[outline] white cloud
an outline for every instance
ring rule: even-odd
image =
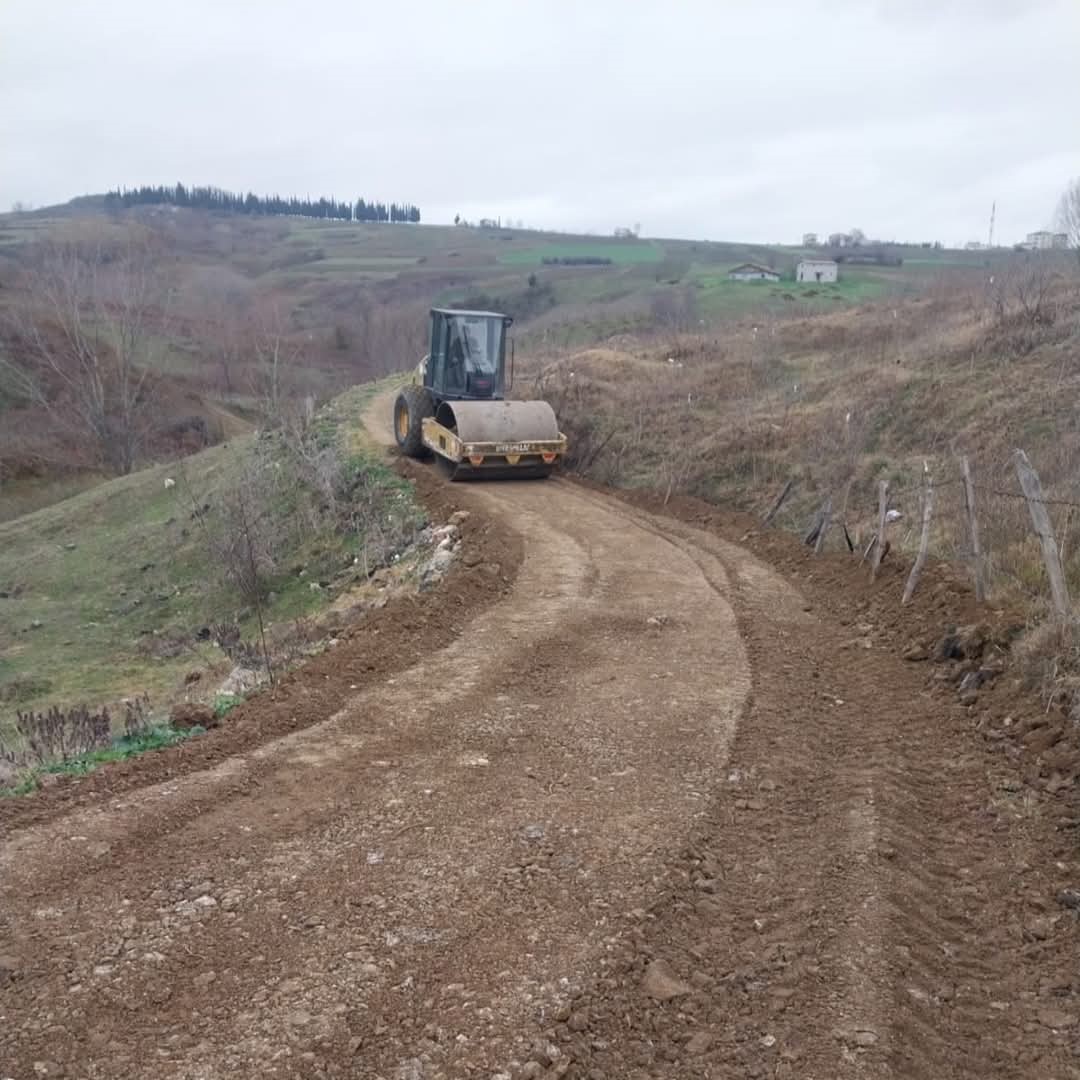
[[[1080,6],[1073,0],[775,0],[767,5],[685,0],[664,5],[639,0],[414,2],[407,5],[193,1],[168,9],[127,0],[65,5],[62,19],[32,0],[5,0],[0,12],[5,58],[0,71],[0,207],[19,199],[44,204],[123,183],[183,181],[302,194],[369,195],[417,201],[430,219],[501,214],[544,226],[603,230],[640,220],[649,234],[768,240],[859,225],[873,235],[958,240],[984,235],[990,200],[998,200],[1001,235],[1011,239],[1044,223],[1068,177],[1080,174],[1080,104],[1073,61],[1080,38]]]

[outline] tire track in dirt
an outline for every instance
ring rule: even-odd
[[[977,739],[967,713],[950,706],[886,646],[861,600],[840,619],[822,584],[800,591],[737,543],[562,481],[456,490],[475,515],[520,533],[525,555],[509,596],[439,638],[440,644],[333,704],[320,723],[154,786],[128,788],[99,810],[47,817],[0,843],[0,928],[14,957],[0,1003],[0,1061],[11,1074],[98,1078],[361,1077],[408,1080],[477,1076],[619,1078],[1075,1078],[1076,978],[1060,957],[1077,956],[1075,920],[1056,911],[1042,865],[1051,851],[1065,875],[1080,864]]]
[[[686,978],[701,991],[684,1025],[685,1046],[669,1042],[672,1026],[662,1006],[646,1013],[642,1027],[661,1036],[660,1047],[641,1052],[637,1065],[669,1074],[699,1075],[706,1062],[742,1077],[770,1064],[785,1069],[821,1068],[820,1076],[881,1075],[881,1053],[876,1044],[883,1027],[880,948],[882,914],[874,863],[879,828],[872,776],[859,770],[859,749],[839,733],[850,721],[836,714],[836,698],[822,690],[823,714],[814,718],[817,754],[802,746],[796,756],[785,743],[806,738],[791,725],[769,735],[763,748],[755,721],[763,692],[762,673],[755,664],[755,690],[747,725],[735,743],[755,743],[755,760],[734,756],[724,782],[731,796],[714,807],[716,833],[699,835],[687,853],[684,869],[686,896],[661,902],[664,912],[685,923],[682,933],[694,943],[681,948],[674,940],[632,951],[626,990],[640,1003],[642,962],[675,957]],[[743,552],[676,523],[635,515],[635,520],[693,559],[706,574],[731,575],[743,619],[783,642],[784,697],[793,697],[791,682],[812,681],[818,670],[797,642],[820,628],[801,597],[789,584]],[[745,1009],[745,1024],[719,1011],[724,1005]],[[780,809],[782,822],[770,821],[770,812]],[[745,836],[752,850],[731,841]]]
[[[730,606],[706,585],[692,560],[671,560],[665,545],[559,487],[505,485],[466,497],[521,529],[527,550],[511,601],[482,613],[450,647],[356,696],[334,717],[203,772],[121,796],[100,813],[60,818],[9,837],[3,846],[0,898],[19,951],[20,969],[0,1036],[0,1058],[27,1070],[36,1062],[102,1077],[138,1076],[149,1053],[156,1076],[373,1075],[423,1067],[453,1074],[517,1054],[536,1010],[554,1007],[563,980],[587,974],[621,916],[655,889],[721,765],[750,679]]]
[[[1068,1035],[1076,1014],[1047,1004],[1046,986],[1065,994],[1069,980],[1040,978],[1039,966],[1006,944],[1024,935],[1038,937],[1059,920],[1044,917],[1027,931],[1019,926],[1009,898],[1018,875],[1055,846],[1042,827],[1042,848],[998,811],[980,746],[966,727],[949,724],[940,698],[927,691],[912,666],[856,645],[847,631],[805,613],[802,632],[793,634],[792,591],[735,546],[664,518],[656,527],[685,550],[700,544],[722,561],[731,579],[755,674],[752,699],[733,748],[727,790],[719,792],[705,827],[684,853],[681,875],[622,950],[619,971],[578,1004],[594,1018],[590,1041],[575,1045],[574,1058],[606,1075],[748,1077],[769,1076],[1023,1077],[1080,1075],[1069,1063]],[[649,1003],[641,985],[648,961],[665,958],[694,989],[670,1004]]]

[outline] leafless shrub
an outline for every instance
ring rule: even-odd
[[[167,288],[160,269],[160,240],[143,229],[130,229],[118,244],[100,235],[44,248],[17,284],[7,324],[7,358],[3,363],[5,379],[21,394],[40,406],[60,429],[73,426],[94,444],[100,462],[117,474],[130,473],[153,425],[154,371],[167,326]]]
[[[271,648],[279,664],[284,667],[289,667],[309,655],[312,649],[325,635],[325,631],[316,620],[309,618],[298,618],[275,627],[271,634]]]
[[[190,276],[188,285],[180,302],[193,330],[193,335],[208,362],[216,366],[220,376],[219,389],[225,396],[233,396],[244,383],[244,372],[248,371],[250,358],[249,312],[252,306],[252,286],[249,280],[234,270],[223,266],[198,267]]]
[[[282,496],[281,482],[278,471],[267,455],[258,452],[244,466],[236,480],[215,493],[213,498],[199,501],[195,498],[183,468],[179,469],[192,506],[191,516],[200,528],[212,562],[226,586],[234,589],[245,603],[258,607],[264,603],[287,542],[287,518],[280,503]]]
[[[1066,235],[1069,246],[1072,250],[1080,267],[1080,176],[1070,182],[1063,193],[1059,202],[1056,213],[1056,224]]]
[[[212,564],[216,567],[224,585],[234,590],[255,612],[259,630],[261,653],[269,681],[274,684],[274,673],[266,641],[264,612],[273,577],[279,568],[279,560],[286,546],[288,516],[282,506],[276,464],[258,453],[253,460],[247,462],[238,481],[217,494],[216,500],[197,502],[183,467],[179,470],[192,507],[192,517],[198,524]]]
[[[66,710],[53,707],[43,713],[17,713],[16,728],[23,740],[33,761],[39,764],[55,761],[65,761],[77,755],[108,746],[112,738],[111,720],[106,709],[95,713],[84,705]]]
[[[347,508],[348,528],[360,541],[363,570],[366,576],[390,562],[394,557],[415,540],[420,523],[408,502],[396,490],[370,469],[360,468],[347,475],[348,497],[344,504]]]
[[[1055,338],[1054,328],[1062,315],[1063,305],[1068,300],[1058,261],[1048,252],[1031,252],[1012,259],[988,279],[987,292],[992,325],[983,346],[999,360],[1009,362],[1025,357],[1040,345]]]
[[[669,287],[656,290],[650,298],[650,317],[656,327],[668,332],[684,333],[697,324],[698,310],[696,291],[690,287]]]
[[[410,369],[416,366],[428,349],[427,332],[428,321],[426,304],[412,303],[401,304],[371,303],[362,307],[352,315],[349,330],[350,351],[356,358],[358,367],[369,377],[378,377]]]
[[[20,750],[9,746],[0,752],[8,763],[17,767],[37,766],[66,761],[111,745],[114,736],[112,719],[106,707],[96,712],[84,705],[67,708],[52,707],[44,712],[16,712],[16,731],[23,745]],[[148,725],[145,697],[124,702],[124,735],[130,738],[146,732]]]
[[[133,738],[146,732],[150,726],[148,711],[149,702],[147,696],[131,699],[124,702],[124,733],[126,738]]]
[[[1064,708],[1074,723],[1080,723],[1080,621],[1075,616],[1068,619],[1050,619],[1032,628],[1014,645],[1013,652],[1018,668],[1028,687],[1039,692],[1048,708],[1057,705]]]
[[[253,306],[249,316],[247,338],[253,359],[252,389],[261,404],[262,411],[271,427],[284,423],[289,411],[297,407],[298,402],[294,384],[302,361],[302,350],[296,338],[290,331],[288,318],[280,302],[274,298],[265,298]]]

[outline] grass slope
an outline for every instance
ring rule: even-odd
[[[155,701],[176,686],[188,669],[220,663],[225,658],[212,644],[194,644],[193,635],[200,627],[246,615],[238,597],[219,587],[211,553],[193,513],[193,503],[211,503],[239,479],[254,450],[256,435],[245,435],[172,464],[162,465],[108,482],[34,513],[0,524],[0,628],[0,725],[18,709],[40,708],[46,704],[109,703],[146,692]],[[284,571],[276,581],[268,615],[273,622],[311,614],[325,604],[325,593],[310,589],[321,568],[339,568],[363,545],[364,537],[314,533],[292,551],[289,565],[311,566],[309,576]],[[348,392],[327,406],[317,421],[325,438],[338,439],[348,457],[406,508],[415,508],[409,487],[381,463],[381,454],[366,442],[359,420],[366,399],[378,388],[371,383]]]
[[[1045,573],[1010,457],[1017,446],[1027,451],[1052,502],[1050,512],[1070,589],[1080,593],[1080,547],[1076,537],[1080,491],[1080,430],[1075,407],[1080,385],[1080,284],[1074,272],[1055,281],[1044,315],[1026,320],[1016,302],[1001,317],[982,289],[961,288],[932,296],[896,296],[855,308],[734,325],[724,333],[673,334],[613,340],[608,346],[539,358],[526,372],[538,375],[536,392],[551,402],[570,441],[571,458],[590,476],[605,483],[686,493],[740,509],[763,510],[789,478],[798,482],[777,521],[803,533],[827,496],[833,499],[833,517],[867,539],[876,522],[877,482],[886,478],[903,519],[891,542],[901,549],[918,544],[923,464],[939,483],[930,549],[935,556],[968,558],[968,535],[958,455],[967,454],[976,478],[982,548],[994,586],[1046,597]],[[829,534],[829,546],[844,546],[839,529]],[[746,286],[765,295],[781,286]]]

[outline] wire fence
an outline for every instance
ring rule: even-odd
[[[933,462],[926,461],[921,479],[895,487],[878,482],[874,489],[850,485],[842,492],[827,492],[808,529],[802,529],[806,543],[821,552],[826,538],[835,549],[842,545],[871,565],[871,574],[890,550],[916,556],[905,594],[905,603],[914,594],[923,565],[928,557],[967,565],[979,599],[998,599],[1004,594],[1018,594],[1040,606],[1047,605],[1059,616],[1072,615],[1071,598],[1080,585],[1080,500],[1044,491],[1038,475],[1024,452],[1017,450],[1005,462],[961,460],[959,472],[954,465],[941,475]],[[785,484],[763,517],[767,523],[773,520],[797,483],[794,479]]]

